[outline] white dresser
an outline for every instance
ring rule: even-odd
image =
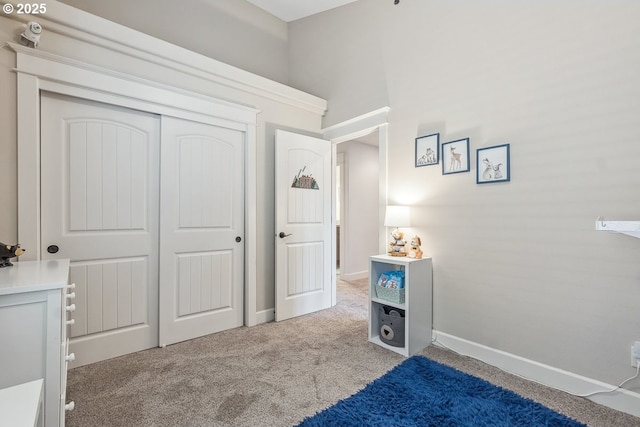
[[[68,361],[73,360],[74,355],[68,355],[67,325],[74,321],[68,319],[67,313],[73,311],[75,307],[70,301],[75,295],[68,284],[69,260],[49,260],[14,262],[14,266],[0,268],[0,389],[18,385],[40,379],[44,380],[43,402],[44,406],[44,426],[64,426],[65,408],[73,409],[73,402],[66,403],[66,374]]]

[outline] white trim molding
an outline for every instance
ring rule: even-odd
[[[616,386],[537,362],[442,332],[433,329],[432,336],[432,342],[436,345],[442,346],[462,355],[474,358],[505,371],[535,382],[575,395],[585,397],[594,402],[636,416],[640,416],[640,394],[626,389],[616,389]]]
[[[365,279],[369,277],[369,272],[370,271],[366,270],[365,271],[355,272],[356,273],[342,274],[340,275],[340,279],[346,281],[351,281],[356,280]]]
[[[388,122],[387,118],[390,108],[388,107],[383,107],[373,111],[331,126],[322,129],[323,138],[330,140],[334,143],[339,143],[365,136],[375,131],[382,125]]]
[[[266,323],[272,322],[275,321],[275,309],[273,308],[269,308],[271,309],[268,309],[257,312],[256,317],[257,324]]]

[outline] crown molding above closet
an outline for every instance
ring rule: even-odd
[[[43,36],[44,41],[47,32],[55,33],[132,57],[162,66],[172,70],[282,103],[317,114],[323,115],[327,109],[327,101],[321,98],[230,65],[126,27],[59,2],[48,2],[46,14],[37,16],[44,29]],[[12,14],[5,17],[22,22],[33,20],[33,16]],[[2,5],[17,2],[12,1],[0,1]]]

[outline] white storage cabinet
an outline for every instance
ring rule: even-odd
[[[73,321],[67,319],[67,314],[76,308],[70,301],[75,296],[73,292],[68,293],[69,260],[50,260],[14,262],[14,266],[0,268],[0,364],[2,375],[0,375],[0,389],[6,388],[42,379],[44,383],[43,398],[43,413],[44,425],[48,427],[64,426],[65,409],[73,409],[73,402],[66,403],[66,374],[68,361],[73,359],[74,355],[68,355],[67,325]],[[0,425],[3,425],[1,413]]]
[[[414,259],[406,257],[398,257],[387,255],[377,255],[370,258],[369,301],[369,341],[407,357],[427,347],[431,341],[432,329],[432,267],[431,258]],[[380,339],[380,318],[379,311],[381,306],[387,306],[404,311],[404,346],[400,347],[387,344]],[[404,280],[404,303],[395,302],[379,297],[376,290],[376,285],[381,273],[393,270],[403,270],[405,275]]]

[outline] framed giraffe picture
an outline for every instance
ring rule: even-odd
[[[469,142],[469,138],[465,138],[448,142],[442,144],[442,175],[466,172],[470,172],[470,162],[469,155],[470,151]]]
[[[510,144],[499,145],[477,149],[477,168],[476,172],[477,176],[476,183],[480,184],[510,181],[511,176],[510,165]]]

